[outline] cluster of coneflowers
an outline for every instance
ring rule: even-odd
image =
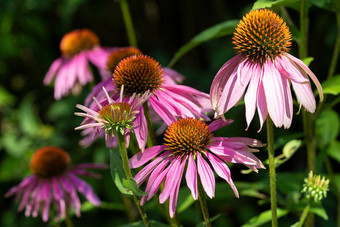
[[[160,204],[169,199],[169,213],[171,218],[175,215],[178,195],[184,173],[186,183],[194,199],[204,199],[203,189],[211,199],[215,194],[215,173],[229,184],[236,197],[240,197],[231,177],[230,163],[239,163],[256,172],[264,166],[254,154],[263,144],[255,139],[243,137],[214,137],[215,131],[232,123],[231,119],[227,119],[223,116],[244,97],[246,122],[248,128],[257,110],[260,121],[260,131],[266,119],[271,119],[275,126],[289,128],[293,117],[293,101],[291,89],[292,85],[299,104],[313,114],[317,105],[310,84],[309,76],[316,86],[322,99],[322,87],[313,72],[301,61],[288,53],[291,43],[291,34],[285,22],[273,11],[265,9],[249,11],[237,25],[233,40],[237,54],[223,65],[212,82],[210,95],[181,84],[184,77],[172,69],[161,66],[156,60],[134,47],[114,48],[100,46],[99,38],[92,31],[85,29],[75,30],[65,35],[60,44],[62,56],[53,62],[44,80],[46,85],[54,81],[54,97],[58,100],[70,93],[75,94],[79,93],[82,87],[94,79],[89,63],[97,67],[102,77],[102,81],[95,85],[83,104],[76,107],[84,112],[74,113],[85,118],[78,128],[84,137],[79,143],[84,146],[90,146],[96,139],[105,137],[107,148],[119,146],[122,159],[127,156],[126,151],[129,146],[131,132],[137,140],[139,152],[127,161],[123,161],[127,179],[131,174],[128,169],[143,167],[133,178],[146,194],[138,202],[141,206],[157,194]],[[18,210],[26,209],[25,215],[37,216],[40,211],[44,221],[48,220],[50,207],[52,203],[56,206],[56,219],[65,218],[67,210],[74,208],[78,216],[80,204],[76,191],[83,193],[88,200],[97,206],[100,202],[90,186],[75,175],[96,176],[84,169],[105,167],[97,164],[84,164],[69,166],[70,159],[67,153],[56,147],[47,147],[37,151],[32,158],[31,165],[32,174],[7,193],[8,196],[15,194],[22,197]],[[164,144],[155,144],[153,128],[151,123],[160,127],[159,134],[163,135]],[[207,117],[210,112],[214,112],[214,120]],[[142,187],[145,181],[147,186]]]

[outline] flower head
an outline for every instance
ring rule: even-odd
[[[61,218],[65,218],[68,210],[74,209],[76,215],[79,217],[81,204],[78,196],[77,191],[85,196],[85,198],[96,206],[99,206],[101,201],[94,192],[89,184],[88,184],[77,176],[85,176],[98,177],[99,175],[88,171],[85,169],[92,168],[107,168],[107,165],[99,164],[92,164],[88,163],[75,165],[71,165],[71,158],[65,151],[58,147],[48,146],[50,147],[44,147],[36,151],[32,157],[30,164],[30,167],[32,174],[28,176],[18,185],[10,189],[5,195],[7,197],[15,195],[18,200],[22,196],[18,210],[20,211],[25,208],[25,216],[37,217],[40,211],[40,213],[44,222],[48,222],[51,206],[55,206],[55,217],[57,222]]]
[[[260,141],[253,139],[241,137],[232,137],[228,138],[220,137],[214,137],[213,132],[221,127],[229,124],[233,121],[219,119],[213,122],[208,125],[199,119],[191,118],[183,118],[172,123],[168,128],[164,137],[165,144],[148,148],[142,153],[138,153],[130,159],[130,168],[137,168],[148,163],[134,178],[140,186],[148,177],[148,181],[145,192],[149,194],[143,196],[141,202],[142,205],[153,197],[159,188],[162,182],[165,181],[163,190],[160,194],[159,199],[160,203],[164,203],[170,197],[170,204],[169,208],[170,216],[173,217],[176,210],[177,202],[177,198],[183,173],[186,165],[186,172],[185,176],[188,188],[189,188],[194,199],[197,199],[197,181],[200,180],[206,193],[210,198],[214,197],[215,185],[215,180],[213,171],[211,166],[220,177],[226,180],[234,192],[236,197],[238,197],[238,192],[231,178],[230,170],[226,163],[240,163],[257,172],[257,168],[264,168],[263,163],[251,153],[258,150],[249,147],[258,147],[262,146]],[[197,171],[200,178],[197,178]]]
[[[324,177],[320,178],[322,177],[319,175],[314,175],[312,171],[311,170],[308,176],[308,180],[307,178],[304,179],[305,185],[304,183],[302,192],[305,193],[307,198],[313,198],[315,202],[319,201],[326,197],[327,195],[327,191],[329,190],[328,186],[329,184],[329,179],[327,179]]]
[[[244,98],[246,113],[246,119],[248,127],[252,120],[257,109],[260,121],[260,130],[268,115],[273,121],[276,127],[280,127],[289,128],[292,122],[293,110],[293,103],[290,85],[291,83],[301,107],[302,106],[309,112],[314,113],[316,107],[316,103],[308,76],[312,79],[318,89],[321,102],[323,98],[322,88],[318,80],[312,71],[301,61],[288,53],[291,42],[291,35],[288,27],[281,17],[272,11],[267,9],[258,9],[250,12],[244,16],[237,26],[233,39],[233,43],[238,54],[223,65],[215,77],[211,86],[210,94],[211,98],[212,106],[215,111],[215,118],[222,117],[231,108],[236,105],[245,93]]]
[[[125,47],[127,48],[122,48],[118,50],[114,51],[108,56],[106,64],[107,68],[110,72],[114,73],[116,67],[120,61],[128,57],[135,55],[141,55],[143,54],[142,51],[137,48],[133,47]]]
[[[78,104],[77,107],[85,112],[85,113],[76,112],[75,115],[86,117],[81,126],[77,127],[76,130],[85,129],[90,129],[95,130],[96,134],[100,135],[105,133],[106,143],[108,147],[112,147],[114,143],[114,138],[117,133],[124,134],[129,142],[129,134],[132,129],[135,133],[139,147],[139,148],[143,150],[146,144],[147,138],[147,127],[142,105],[148,98],[150,94],[148,91],[141,96],[137,96],[134,94],[128,98],[123,97],[124,86],[121,91],[119,99],[115,100],[111,98],[103,86],[103,90],[106,95],[106,99],[99,102],[96,98],[94,98],[96,105],[90,108]]]
[[[55,77],[55,90],[54,95],[55,99],[59,99],[64,96],[68,95],[70,92],[75,95],[79,93],[84,85],[93,80],[93,76],[89,67],[89,61],[98,68],[103,78],[109,76],[105,64],[108,54],[114,50],[113,48],[104,48],[100,46],[100,42],[98,37],[95,33],[88,29],[78,29],[65,34],[60,43],[60,51],[62,55],[53,62],[48,71],[45,77],[44,82],[45,85],[50,84]]]

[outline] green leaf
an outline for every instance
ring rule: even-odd
[[[229,35],[233,33],[236,26],[239,21],[240,20],[229,20],[224,22],[223,22],[209,28],[199,33],[186,44],[181,47],[175,54],[168,65],[168,67],[172,67],[180,58],[192,49],[197,46],[203,43],[211,40],[217,38]]]
[[[138,196],[143,196],[148,194],[139,189],[137,184],[135,180],[132,178],[128,179],[130,180],[124,179],[123,180],[123,185],[130,190],[135,194]]]
[[[7,91],[4,87],[0,86],[0,107],[3,106],[13,105],[15,100],[15,96],[14,96]]]
[[[338,113],[333,110],[329,110],[322,112],[318,118],[316,120],[316,137],[320,148],[324,148],[327,145],[333,140],[337,138],[339,131],[340,123]]]
[[[310,65],[310,63],[315,59],[312,57],[308,57],[301,60],[308,66]]]
[[[328,220],[328,216],[326,211],[319,202],[319,204],[315,204],[315,203],[311,206],[310,211],[310,212],[315,214],[319,216],[325,220]]]
[[[295,153],[297,149],[301,146],[302,142],[301,140],[292,140],[288,142],[283,148],[283,153],[288,160],[294,153]]]
[[[336,11],[336,3],[338,0],[333,1],[331,0],[309,0],[310,3],[320,8],[325,9],[331,11]]]
[[[254,3],[252,10],[256,9],[265,8],[270,8],[275,6],[276,7],[280,6],[284,6],[292,8],[299,11],[300,9],[300,1],[298,0],[259,0]]]
[[[23,132],[27,133],[29,135],[34,136],[39,134],[39,126],[41,125],[41,121],[37,113],[34,109],[35,109],[33,103],[34,99],[32,95],[27,95],[22,102],[20,106],[19,115],[19,120],[20,126]]]
[[[268,210],[261,213],[261,214],[252,218],[246,223],[243,225],[241,226],[244,227],[254,227],[262,225],[272,220],[272,217],[271,210]],[[286,209],[282,209],[278,208],[277,211],[277,217],[279,218],[286,215],[289,211]]]
[[[323,93],[326,94],[338,95],[340,92],[340,75],[337,75],[328,79],[322,83]]]
[[[181,189],[179,194],[178,201],[177,213],[180,213],[184,211],[192,205],[195,201],[191,194],[190,190],[188,188],[185,188]]]
[[[126,195],[132,195],[132,193],[129,189],[124,186],[123,181],[125,179],[125,175],[122,162],[119,156],[115,154],[114,150],[110,150],[110,168],[111,174],[113,181],[117,187],[120,192]]]
[[[336,140],[332,140],[334,141],[331,141],[328,147],[327,152],[328,155],[339,162],[340,164],[340,142]]]

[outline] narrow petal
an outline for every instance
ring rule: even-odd
[[[212,83],[210,90],[210,96],[213,109],[217,109],[218,103],[218,102],[221,97],[222,92],[226,84],[235,68],[243,58],[242,55],[237,55],[231,59],[224,64],[217,73]]]
[[[262,71],[260,67],[257,64],[250,68],[251,69],[247,72],[252,75],[247,91],[244,97],[245,105],[247,128],[248,129],[251,122],[255,113],[257,100],[257,92],[259,84],[262,78]]]
[[[296,95],[300,104],[301,105],[305,107],[309,112],[314,113],[316,108],[316,103],[313,92],[309,83],[305,84],[300,84],[292,82],[293,88]]]
[[[194,199],[197,200],[197,171],[195,162],[193,157],[191,153],[190,152],[186,174],[186,180],[188,188],[189,188]]]
[[[163,81],[169,84],[171,84],[182,83],[184,79],[184,76],[179,73],[176,71],[170,68],[167,68],[166,67],[162,68],[163,70],[163,72],[165,76],[165,81]]]
[[[260,123],[260,127],[258,131],[258,132],[261,131],[264,122],[267,118],[268,112],[267,107],[267,103],[264,90],[263,85],[264,84],[260,83],[258,88],[257,103],[257,109],[259,117]]]
[[[136,119],[134,120],[134,124],[133,129],[135,133],[136,138],[138,145],[143,153],[147,142],[148,133],[148,129],[146,119],[144,113],[143,108],[140,108],[140,113],[136,115]]]
[[[169,109],[165,108],[164,107],[164,106],[160,104],[160,103],[157,99],[152,96],[151,96],[149,100],[149,101],[152,106],[152,107],[155,111],[163,120],[167,125],[169,125],[177,120],[175,116],[169,112]]]
[[[213,198],[214,197],[215,187],[215,181],[213,172],[210,167],[209,165],[199,153],[197,153],[197,167],[201,182],[204,189],[207,194],[210,198]]]
[[[309,75],[309,76],[312,80],[316,86],[319,93],[320,101],[320,102],[323,101],[323,92],[322,87],[320,83],[314,73],[299,59],[287,53],[286,52],[286,56],[294,63],[299,67],[299,71],[303,74],[303,72],[304,72]]]
[[[212,154],[208,152],[206,154],[215,171],[221,178],[225,179],[232,189],[233,190],[236,197],[240,197],[239,196],[238,192],[232,180],[230,171],[228,167],[225,163],[225,162],[216,157]]]
[[[285,102],[284,109],[284,120],[283,125],[285,129],[287,129],[291,126],[293,115],[293,102],[290,87],[290,83],[287,78],[283,77],[281,77],[282,81],[284,96],[284,104]]]
[[[263,84],[267,105],[268,111],[271,118],[276,127],[282,127],[284,119],[284,98],[283,87],[282,83],[281,76],[277,70],[275,68],[270,60],[268,60],[263,64],[262,68],[263,72]]]
[[[149,161],[164,150],[167,147],[164,145],[158,145],[145,149],[144,153],[140,152],[135,155],[129,160],[130,168],[135,169],[133,168],[137,168],[143,165],[147,162]]]
[[[182,176],[186,162],[187,158],[187,156],[186,155],[183,159],[181,164],[177,170],[179,173],[177,177],[174,182],[175,188],[170,195],[169,204],[169,213],[171,218],[173,218],[176,211],[177,204],[177,200]]]
[[[48,71],[44,79],[43,83],[46,85],[50,84],[53,78],[57,73],[57,72],[59,69],[64,60],[61,56],[60,58],[58,58],[53,62]]]
[[[225,119],[219,119],[215,120],[208,125],[210,131],[213,132],[219,129],[232,123],[233,123],[233,120],[229,119],[223,120]]]
[[[282,75],[290,80],[295,82],[296,83],[307,83],[310,81],[302,75],[300,71],[296,68],[294,64],[292,64],[291,60],[287,57],[285,55],[281,55],[276,58],[274,63],[276,68],[277,68],[281,75]]]

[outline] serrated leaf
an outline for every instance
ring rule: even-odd
[[[243,225],[241,226],[244,227],[253,227],[260,226],[266,223],[271,221],[272,219],[272,217],[271,210],[268,210],[261,213],[261,214],[252,218],[246,223]],[[286,209],[282,209],[278,208],[277,211],[277,217],[279,218],[283,216],[284,216],[290,212]]]
[[[203,43],[211,40],[217,38],[229,35],[233,33],[236,26],[239,21],[240,20],[229,20],[224,22],[223,22],[209,28],[199,33],[186,44],[181,47],[175,54],[168,65],[168,67],[172,67],[180,58],[192,49],[197,46]]]
[[[338,114],[333,110],[329,110],[322,112],[316,120],[316,137],[320,148],[323,148],[335,139],[336,139],[339,133],[340,122]]]
[[[124,186],[123,181],[124,178],[125,180],[125,175],[122,162],[119,156],[115,154],[116,153],[112,150],[110,150],[110,170],[113,181],[117,187],[120,192],[127,195],[132,195],[132,194],[131,190],[130,190]]]
[[[340,92],[340,75],[336,75],[328,79],[322,83],[323,93],[326,94],[338,95]]]
[[[276,7],[280,6],[284,6],[292,8],[299,11],[300,9],[300,0],[259,0],[254,3],[252,10],[256,9],[265,8],[270,8],[275,6]]]
[[[332,140],[334,141],[331,141],[328,147],[327,152],[328,155],[339,162],[340,164],[340,142],[336,140]]]
[[[148,194],[139,189],[136,181],[132,178],[128,179],[130,180],[124,179],[123,180],[123,185],[130,190],[136,195],[139,196],[143,196]]]

